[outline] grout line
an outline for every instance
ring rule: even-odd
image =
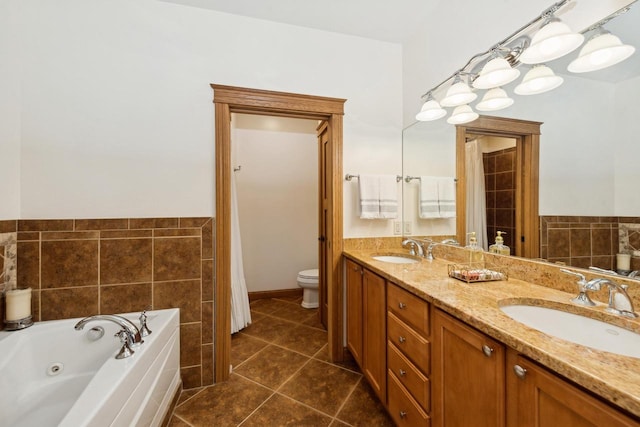
[[[362,375],[356,382],[353,387],[344,400],[336,412],[336,416],[335,414],[334,420],[337,420],[346,424],[349,424],[345,422],[344,421],[337,418],[339,414],[346,404],[346,403],[351,397],[354,393],[356,389],[364,377]]]
[[[178,419],[186,424],[191,427],[195,427],[194,425],[188,422],[184,419],[181,417],[177,415],[173,414],[172,417],[172,418],[174,417],[178,418]]]
[[[178,404],[176,404],[176,407],[175,406],[174,411],[175,413],[175,409],[183,405],[200,394],[208,388],[213,386],[203,386],[205,387],[200,387],[200,390],[192,396],[189,397],[189,398],[182,402]],[[186,391],[184,390],[181,392],[183,393]]]

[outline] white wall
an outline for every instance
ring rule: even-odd
[[[640,199],[638,187],[640,183],[640,119],[638,115],[638,101],[640,97],[640,76],[618,84],[615,91],[615,101],[616,131],[610,141],[613,142],[615,178],[615,211],[617,216],[638,216],[640,211]]]
[[[0,219],[15,219],[19,217],[20,211],[20,132],[21,124],[20,115],[21,97],[19,51],[19,37],[17,32],[19,19],[18,11],[14,3],[0,2],[0,59],[0,111]]]
[[[233,115],[232,152],[233,166],[242,168],[234,174],[236,180],[245,277],[249,292],[297,288],[296,276],[299,271],[318,267],[318,151],[315,121],[244,115]]]
[[[399,173],[402,99],[401,45],[393,44],[259,20],[151,0],[56,0],[9,0],[22,15],[11,34],[20,39],[22,102],[20,218],[164,216],[213,215],[214,168],[212,83],[345,98],[344,143],[344,167],[359,174],[390,167]],[[350,188],[345,188],[345,235],[377,235],[381,227],[350,227]],[[16,103],[1,99],[3,109]]]

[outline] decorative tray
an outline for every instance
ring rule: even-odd
[[[504,280],[508,280],[508,269],[487,263],[481,262],[476,263],[462,264],[448,264],[448,276],[469,283],[483,282]]]

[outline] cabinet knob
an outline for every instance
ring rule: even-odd
[[[399,302],[399,307],[400,309],[404,309],[408,306],[405,303],[401,302]]]
[[[518,378],[523,379],[526,377],[527,370],[523,367],[519,365],[514,365],[513,370],[515,374]]]
[[[402,377],[406,375],[406,371],[402,369],[399,369],[399,375]]]
[[[486,344],[482,346],[482,350],[485,356],[487,357],[491,357],[494,350]]]
[[[399,341],[400,343],[404,343],[406,340],[406,338],[402,336],[399,336]]]
[[[405,418],[407,414],[407,412],[405,411],[401,411],[399,412],[400,418]]]

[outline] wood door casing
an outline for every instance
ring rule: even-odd
[[[319,283],[319,319],[322,325],[326,328],[328,327],[328,304],[327,277],[332,272],[328,270],[330,265],[327,259],[327,252],[328,241],[326,236],[330,234],[330,221],[328,208],[331,189],[331,175],[329,133],[329,127],[327,121],[322,121],[317,128],[318,150],[318,164],[319,168],[318,177],[318,223],[319,229],[318,233]]]
[[[230,294],[230,257],[231,249],[230,226],[230,184],[231,180],[230,113],[242,113],[322,120],[327,120],[329,140],[327,163],[331,165],[330,177],[331,187],[328,193],[327,211],[331,214],[327,216],[328,230],[326,252],[327,257],[326,280],[328,307],[328,334],[329,356],[332,361],[343,361],[343,333],[342,312],[343,308],[342,275],[342,226],[343,222],[342,167],[342,142],[344,105],[346,99],[332,98],[211,84],[214,94],[213,100],[215,108],[215,210],[216,220],[215,253],[214,350],[214,382],[220,382],[229,378],[230,372],[231,321],[230,316],[231,301]]]

